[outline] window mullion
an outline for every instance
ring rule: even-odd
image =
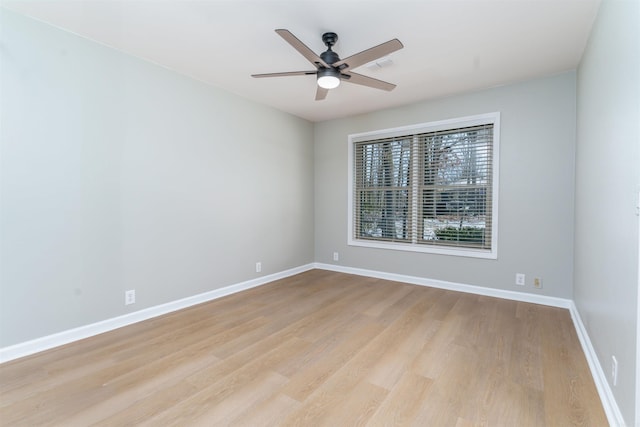
[[[414,245],[418,243],[419,233],[419,188],[420,178],[419,174],[421,169],[420,166],[420,157],[419,136],[415,135],[414,134],[412,142],[411,161],[412,161],[411,168],[411,237],[411,241]]]

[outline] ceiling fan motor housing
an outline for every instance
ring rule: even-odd
[[[329,50],[328,50],[320,54],[321,59],[322,59],[326,64],[331,65],[338,61],[340,59],[337,53],[333,51]]]
[[[322,39],[324,43],[328,47],[327,51],[320,54],[321,59],[327,64],[331,65],[340,60],[340,59],[337,53],[331,50],[332,46],[337,42],[338,38],[337,34],[332,32],[328,32],[323,34]]]

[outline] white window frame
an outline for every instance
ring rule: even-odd
[[[348,135],[348,245],[353,246],[437,254],[478,258],[497,259],[498,255],[498,211],[499,177],[500,116],[500,112],[483,114],[424,123],[419,124]],[[354,231],[354,144],[358,142],[377,139],[405,136],[422,133],[433,132],[482,125],[493,124],[492,190],[491,209],[491,250],[483,249],[426,245],[412,243],[376,241],[368,239],[356,239]]]

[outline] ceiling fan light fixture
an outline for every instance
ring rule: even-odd
[[[340,74],[338,70],[328,68],[318,70],[317,75],[317,82],[318,86],[324,89],[333,89],[339,86],[340,82]]]

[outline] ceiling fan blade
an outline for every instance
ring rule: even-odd
[[[321,58],[302,42],[290,32],[285,29],[276,29],[275,31],[286,41],[295,49],[300,53],[308,60],[317,67],[323,66],[321,67],[329,68],[329,65],[324,62]]]
[[[347,74],[343,74],[343,81],[356,84],[370,87],[387,91],[393,90],[397,85],[390,83],[356,73],[351,72]]]
[[[403,48],[403,44],[397,39],[393,39],[389,41],[355,54],[339,61],[331,65],[343,71],[349,70],[370,62]]]
[[[323,100],[325,99],[327,95],[329,90],[321,87],[319,86],[317,86],[316,96],[315,99],[316,101]]]
[[[284,72],[272,73],[256,74],[250,75],[255,78],[272,77],[292,76],[305,75],[316,75],[317,71],[313,70],[315,71],[302,71]]]

